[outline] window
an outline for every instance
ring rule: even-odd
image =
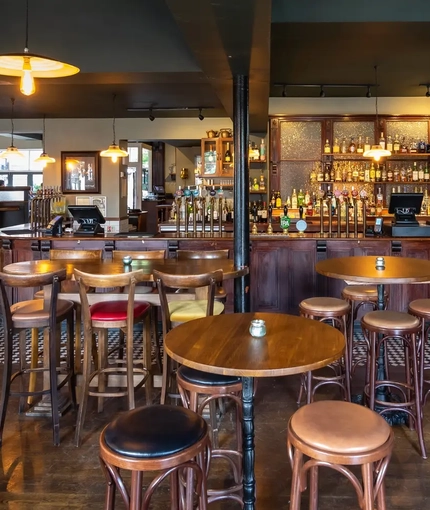
[[[0,179],[4,180],[6,186],[29,186],[36,190],[41,187],[43,183],[43,165],[34,160],[39,157],[42,152],[42,149],[20,149],[20,152],[24,154],[25,158],[9,159],[0,159]]]

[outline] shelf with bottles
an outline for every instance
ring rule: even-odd
[[[201,176],[206,177],[233,177],[234,173],[234,161],[233,138],[223,137],[216,138],[203,138],[201,141],[202,161],[201,166]]]

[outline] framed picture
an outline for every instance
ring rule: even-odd
[[[61,169],[62,191],[65,194],[99,194],[101,190],[100,179],[100,167],[99,152],[95,151],[88,151],[86,152],[61,152]]]

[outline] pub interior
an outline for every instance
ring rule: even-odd
[[[427,508],[430,495],[426,446],[429,442],[428,390],[430,298],[430,68],[430,5],[423,0],[362,2],[269,0],[141,0],[70,2],[2,2],[3,24],[0,34],[0,229],[1,300],[0,505],[10,509],[115,508],[139,508],[142,481],[146,490],[161,457],[199,447],[191,456],[198,493],[206,436],[211,438],[214,456],[227,450],[228,463],[214,457],[210,464],[207,493],[202,483],[199,506],[223,510],[300,508],[300,502],[313,508]],[[26,377],[21,397],[9,393],[9,368],[18,369],[20,342],[26,350],[21,361],[46,370]],[[331,468],[310,466],[310,492],[299,477],[301,448],[306,456],[335,466],[352,464],[349,480]],[[174,475],[155,490],[152,509],[175,508]],[[117,477],[117,465],[127,485],[138,484],[128,502],[106,490]],[[187,385],[215,395],[199,417],[195,412],[201,399],[182,396]],[[181,444],[181,424],[201,430],[191,446]],[[38,70],[40,56],[62,65],[62,71]],[[28,300],[33,315],[27,316],[14,304]],[[192,485],[190,477],[178,481],[181,495]],[[12,59],[20,59],[19,70],[6,68]],[[129,473],[140,464],[144,479]],[[27,392],[44,390],[40,402]]]

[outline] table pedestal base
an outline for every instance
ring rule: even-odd
[[[242,377],[242,393],[243,415],[242,427],[243,433],[243,494],[244,510],[255,510],[255,489],[256,487],[254,469],[255,458],[254,441],[254,379],[249,377]]]
[[[398,411],[392,410],[394,411],[389,411],[383,414],[381,414],[385,407],[376,404],[374,410],[384,418],[387,423],[391,426],[399,425],[403,425],[407,424],[408,420],[408,414],[405,412],[400,410]],[[352,396],[351,400],[352,402],[360,405],[364,405],[364,400],[362,394],[358,394]]]
[[[37,403],[28,410],[25,414],[30,417],[43,417],[52,418],[51,399],[49,395],[46,395]],[[68,410],[71,407],[72,403],[68,398],[60,394],[58,397],[59,408],[58,411],[60,417],[64,415]]]

